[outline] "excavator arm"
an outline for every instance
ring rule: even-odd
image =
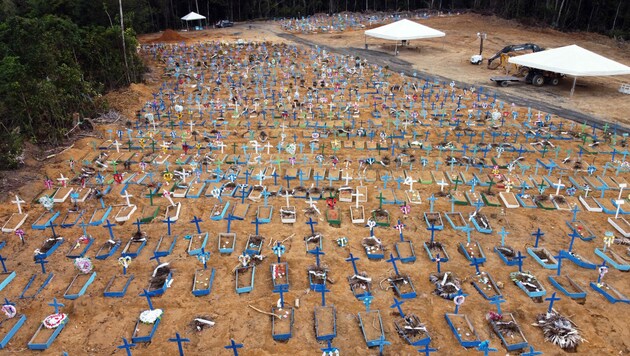
[[[511,52],[515,52],[527,50],[531,50],[533,52],[538,52],[544,49],[539,46],[532,43],[524,43],[526,44],[511,45],[505,46],[502,50],[498,51],[495,55],[488,59],[488,66],[490,66],[492,62],[498,58],[500,58],[502,54],[506,54]]]

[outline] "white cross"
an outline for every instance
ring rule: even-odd
[[[163,195],[169,202],[174,208],[175,204],[172,199],[171,194],[171,192],[170,192],[165,189],[162,191],[164,192]]]
[[[129,206],[131,206],[129,198],[134,196],[132,195],[130,195],[126,190],[125,193],[123,196],[124,197],[126,201],[126,205]]]
[[[216,145],[220,148],[222,155],[224,152],[224,148],[227,147],[223,142],[224,141],[218,141]]]
[[[587,198],[589,193],[591,190],[589,186],[587,184],[584,190],[585,190],[585,198]]]
[[[627,184],[625,183],[620,183],[619,186],[620,190],[619,192],[618,199],[616,200],[621,200],[623,190],[627,187]]]
[[[20,199],[16,194],[15,196],[15,201],[12,201],[12,203],[16,204],[18,209],[18,212],[21,216],[22,212],[22,209],[21,204],[26,202]]]
[[[191,175],[191,173],[189,173],[184,169],[183,168],[181,174],[184,185],[186,182],[186,177]]]
[[[449,185],[445,182],[443,177],[440,182],[437,182],[437,183],[440,187],[440,191],[443,192],[444,187]]]
[[[250,141],[250,143],[254,148],[256,154],[258,154],[258,152],[261,146],[255,139],[254,141]]]
[[[163,142],[160,146],[162,148],[166,150],[167,149],[170,147],[168,143],[164,141]]]
[[[267,149],[267,153],[269,156],[270,152],[270,148],[272,148],[273,147],[270,142],[266,142],[268,143],[263,147]]]
[[[365,196],[364,195],[360,193],[358,189],[356,189],[356,193],[352,193],[351,196],[354,196],[356,201],[356,207],[358,210],[359,206],[359,198],[363,196]]]
[[[65,187],[67,186],[67,182],[69,178],[64,177],[63,174],[60,173],[60,175],[61,177],[57,179],[60,183],[61,181],[62,187],[66,188]]]
[[[123,144],[119,143],[116,139],[113,143],[113,144],[116,148],[116,152],[119,153],[120,151],[120,146]]]
[[[559,195],[560,189],[564,187],[564,184],[561,183],[561,179],[559,179],[557,185],[556,190],[556,194],[554,195]]]
[[[345,180],[345,184],[346,186],[349,185],[349,181],[352,180],[352,176],[349,176],[347,170],[344,177],[341,177]]]
[[[285,190],[285,194],[284,196],[286,199],[286,206],[288,207],[290,206],[289,201],[290,194],[289,194],[288,190]]]
[[[617,219],[619,214],[621,205],[625,203],[626,202],[622,199],[620,199],[615,201],[617,206],[616,212],[615,219]]]
[[[410,188],[409,189],[410,192],[413,192],[413,187],[414,181],[412,177],[411,176],[407,176],[404,181],[405,186],[406,185],[409,185]]]
[[[194,124],[193,120],[191,119],[189,123],[190,127],[190,131],[191,133],[193,132],[193,128]]]

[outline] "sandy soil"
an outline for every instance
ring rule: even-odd
[[[226,221],[211,222],[208,215],[216,199],[202,198],[198,200],[179,199],[184,205],[180,219],[172,228],[180,237],[172,255],[164,258],[174,268],[174,283],[164,296],[153,299],[154,306],[166,311],[152,344],[136,346],[133,354],[174,355],[177,345],[166,341],[178,332],[191,340],[184,347],[188,354],[198,354],[205,350],[217,355],[230,354],[222,348],[232,338],[244,344],[241,354],[250,355],[318,354],[322,344],[315,341],[313,308],[320,304],[320,294],[308,292],[306,268],[314,263],[313,256],[305,253],[303,238],[311,232],[302,211],[307,205],[303,200],[291,199],[299,213],[296,225],[282,225],[277,214],[285,199],[270,198],[275,211],[273,223],[260,226],[260,234],[269,239],[282,240],[290,236],[283,259],[289,262],[291,287],[285,298],[290,305],[300,298],[300,307],[296,309],[293,338],[286,343],[273,342],[270,317],[254,311],[248,304],[269,312],[279,296],[273,295],[269,264],[275,257],[267,245],[262,252],[269,257],[257,268],[254,292],[242,295],[235,294],[233,269],[238,263],[235,254],[243,250],[247,235],[253,232],[254,210],[258,203],[252,203],[245,221],[232,223],[232,231],[237,233],[236,253],[230,256],[221,256],[217,249],[217,234],[226,230]],[[32,273],[40,273],[40,266],[33,263],[32,253],[51,233],[31,230],[30,226],[44,209],[33,201],[43,192],[43,177],[58,178],[60,172],[70,177],[69,159],[77,160],[91,154],[90,139],[77,141],[74,148],[52,159],[38,170],[30,169],[37,180],[7,194],[0,212],[0,221],[6,221],[16,209],[8,201],[16,193],[27,202],[23,207],[30,215],[25,225],[27,243],[22,245],[14,234],[3,234],[7,244],[0,252],[7,259],[7,267],[18,275],[0,294],[16,303],[18,311],[27,315],[27,321],[8,346],[6,352],[23,352],[41,320],[53,311],[47,304],[55,297],[64,303],[70,322],[48,352],[75,355],[120,354],[121,337],[131,338],[136,319],[147,307],[145,298],[137,295],[146,287],[156,262],[148,260],[166,226],[157,221],[142,227],[149,237],[147,247],[128,269],[136,277],[123,299],[104,298],[102,293],[109,279],[121,270],[115,259],[95,262],[97,277],[84,296],[74,301],[62,299],[62,295],[76,272],[65,253],[80,234],[80,228],[56,229],[67,240],[49,259],[47,269],[56,275],[51,283],[35,300],[17,300]],[[613,41],[591,34],[564,34],[549,30],[538,31],[493,18],[466,16],[430,19],[426,24],[448,32],[445,43],[427,41],[402,51],[400,58],[412,62],[415,68],[467,82],[486,85],[490,70],[466,63],[478,46],[475,36],[476,31],[488,31],[487,54],[509,43],[532,41],[544,46],[577,43],[627,63],[630,59],[628,51],[617,50]],[[357,313],[366,309],[351,293],[345,278],[353,273],[350,264],[344,261],[350,252],[359,257],[358,268],[373,278],[374,301],[371,308],[381,310],[387,340],[393,344],[384,348],[387,355],[414,355],[416,351],[397,336],[394,328],[393,291],[380,288],[378,283],[392,274],[391,265],[381,261],[368,261],[359,242],[370,233],[365,227],[351,224],[349,214],[350,203],[339,203],[342,213],[342,228],[331,227],[321,216],[315,229],[324,236],[322,262],[332,270],[327,303],[336,306],[338,335],[333,343],[344,355],[377,354],[377,350],[366,348],[357,319]],[[412,264],[398,264],[400,271],[410,276],[419,297],[405,302],[403,311],[417,314],[427,326],[433,341],[431,346],[440,350],[439,354],[464,354],[444,320],[444,313],[453,312],[454,304],[434,295],[428,276],[436,268],[422,248],[422,243],[430,238],[421,214],[429,209],[426,199],[440,190],[438,186],[417,184],[413,187],[419,190],[424,204],[412,207],[408,218],[403,218],[397,206],[385,205],[394,221],[399,218],[407,225],[404,234],[414,245],[417,261]],[[627,305],[609,303],[587,286],[598,274],[564,261],[563,274],[569,275],[589,293],[583,306],[565,297],[554,306],[576,323],[587,342],[579,347],[579,354],[630,354],[626,319]],[[569,244],[566,221],[571,219],[571,212],[536,209],[508,209],[485,207],[484,211],[497,231],[502,225],[510,233],[506,243],[522,251],[533,244],[532,232],[539,226],[546,234],[541,243],[555,254]],[[545,341],[541,331],[532,325],[537,314],[546,312],[547,303],[536,304],[510,281],[509,274],[517,267],[506,267],[491,249],[500,241],[497,235],[484,235],[475,232],[472,237],[481,243],[489,260],[481,269],[491,272],[495,280],[503,284],[504,310],[513,313],[530,343],[546,354],[559,355],[565,352]],[[591,112],[595,115],[622,120],[629,104],[627,97],[616,92],[620,78],[579,80],[587,87],[579,87],[572,99],[568,98],[568,87],[545,88],[538,93],[526,86],[501,89],[511,93],[537,95],[558,105]],[[485,322],[486,311],[495,310],[469,283],[475,271],[457,251],[457,245],[466,240],[465,234],[447,227],[435,237],[445,244],[452,261],[442,265],[442,271],[451,271],[461,278],[468,297],[459,311],[468,315],[482,340],[488,339],[503,354],[505,350]],[[195,269],[201,268],[200,262],[186,253],[187,243],[181,236],[194,232],[193,216],[202,217],[201,229],[210,233],[208,249],[212,254],[208,266],[217,270],[211,296],[196,298],[190,292]],[[226,40],[286,41],[277,35],[277,25],[256,23],[251,31],[245,24],[233,28],[180,34],[192,43],[205,40]],[[148,81],[111,96],[125,115],[131,119],[159,86],[162,66],[152,63],[153,70]],[[592,249],[602,246],[603,232],[611,229],[604,214],[582,213],[577,216],[589,225],[598,238],[593,242],[575,241],[574,251],[597,263],[601,262]],[[361,32],[347,34],[301,36],[309,40],[333,46],[363,47]],[[549,294],[555,290],[546,278],[556,272],[544,269],[528,257],[522,269],[532,271],[542,282]],[[630,293],[627,275],[612,268],[604,279],[626,294]],[[398,238],[398,232],[391,228],[377,228],[376,233],[390,253]],[[87,256],[91,257],[108,238],[107,228],[91,227],[87,231],[97,239]],[[378,207],[377,194],[383,182],[368,183],[368,203],[363,204],[367,213]],[[212,328],[197,333],[188,325],[197,316],[207,316],[218,323]],[[115,235],[125,243],[136,229],[128,222],[114,228]],[[353,159],[355,171],[358,159],[374,152],[341,149],[336,155]],[[137,199],[147,191],[131,185],[132,201],[141,208],[149,204],[147,199]],[[600,154],[585,157],[585,161],[601,167],[611,156]],[[439,198],[434,205],[437,212],[451,211],[447,198]],[[122,204],[125,200],[113,192],[104,197],[106,204]],[[562,148],[577,151],[578,141],[562,141]],[[100,203],[92,198],[82,205],[89,213]],[[247,141],[233,135],[226,142],[230,154],[232,141],[241,145]],[[349,237],[348,247],[339,248],[334,241],[341,236]],[[430,139],[434,144],[440,141],[444,130],[436,128]],[[394,173],[401,170],[393,166],[375,169],[379,175],[390,169]],[[429,162],[446,158],[433,151]],[[474,209],[466,206],[458,208],[465,216]],[[67,211],[70,202],[55,206],[61,211]],[[361,120],[369,119],[369,110],[362,110]],[[166,206],[165,198],[155,198],[158,205]],[[160,35],[142,36],[146,43]],[[532,165],[537,155],[530,154],[527,162]],[[617,192],[605,192],[606,198],[616,197]],[[322,200],[317,206],[324,211],[326,205]],[[523,115],[527,108],[514,108]],[[474,127],[478,135],[485,128]],[[130,171],[140,171],[137,164]],[[462,192],[471,188],[459,186]],[[288,165],[282,164],[282,174]]]

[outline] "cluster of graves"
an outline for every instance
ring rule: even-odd
[[[548,340],[569,351],[583,341],[575,324],[553,307],[560,298],[576,299],[597,298],[609,303],[630,303],[629,297],[604,275],[630,270],[628,177],[627,134],[615,125],[596,129],[504,103],[484,88],[457,88],[455,84],[396,73],[358,59],[330,54],[321,49],[269,43],[232,44],[212,42],[190,45],[144,45],[140,52],[162,70],[164,81],[132,119],[106,131],[103,141],[93,141],[86,155],[69,160],[66,168],[43,181],[43,190],[29,204],[17,195],[11,199],[17,210],[3,222],[4,244],[27,244],[34,248],[37,268],[19,294],[6,296],[2,309],[8,318],[0,324],[0,348],[7,347],[15,333],[33,333],[28,349],[47,350],[70,321],[56,298],[51,304],[54,310],[35,331],[21,330],[27,316],[18,311],[10,298],[31,300],[49,286],[57,268],[47,264],[53,254],[65,254],[78,272],[57,297],[71,301],[83,297],[88,290],[94,298],[124,298],[131,283],[142,283],[148,309],[141,311],[132,335],[122,335],[122,348],[130,355],[136,345],[161,337],[158,326],[168,311],[154,307],[152,299],[168,292],[176,273],[166,261],[180,248],[199,263],[186,292],[181,283],[168,293],[191,293],[197,297],[210,296],[217,273],[213,263],[225,258],[239,264],[232,272],[235,296],[253,292],[259,275],[269,273],[279,300],[270,309],[273,340],[286,341],[293,337],[296,309],[284,297],[292,289],[289,276],[307,276],[310,290],[321,295],[321,303],[312,310],[316,337],[325,353],[336,353],[337,309],[328,299],[330,270],[321,260],[328,254],[342,254],[349,265],[333,267],[347,270],[348,292],[366,306],[357,316],[366,347],[384,349],[397,336],[385,334],[384,323],[393,323],[401,340],[428,355],[440,347],[431,342],[431,326],[444,321],[453,332],[453,342],[488,353],[499,347],[529,355],[537,354],[518,324],[535,322],[520,319],[500,307],[506,300],[494,274],[483,267],[488,258],[499,260],[513,271],[507,277],[534,302],[549,301],[536,320]],[[565,224],[569,230],[567,247],[553,252],[541,242],[546,226],[530,232],[533,247],[510,245],[510,232],[494,215],[529,211],[556,211],[558,224]],[[445,320],[424,320],[404,306],[418,298],[414,278],[398,269],[403,264],[413,265],[419,259],[436,264],[426,276],[435,287],[434,295],[453,302],[455,311],[444,315]],[[294,272],[286,242],[278,236],[264,236],[258,228],[265,224],[309,227],[303,243],[316,262],[305,271]],[[466,313],[465,300],[470,293],[479,293],[489,304],[488,322],[498,341],[483,340]],[[374,292],[372,278],[360,268],[367,263],[378,263],[394,272],[386,279],[394,295]],[[103,291],[90,290],[100,265],[115,262],[122,272],[111,276]],[[593,272],[588,286],[562,272],[562,260]],[[16,277],[16,261],[4,253],[0,293]],[[136,277],[127,269],[137,259],[156,265],[151,277]],[[391,298],[395,317],[370,307],[374,298]],[[469,265],[472,285],[464,287],[462,278],[449,270],[450,265]],[[591,223],[591,213],[608,217],[605,235],[600,237]],[[414,215],[425,232],[413,236],[404,233]],[[149,224],[164,226],[159,237],[150,239],[144,228]],[[576,243],[592,245],[593,256],[583,256],[573,249]],[[188,340],[178,333],[168,341],[177,343],[181,355]],[[323,224],[343,228],[338,236],[327,236]],[[458,241],[439,239],[444,230],[455,231]],[[226,348],[236,353],[243,346],[232,339]],[[342,231],[366,231],[361,237],[345,235]],[[232,229],[235,224],[251,233],[242,236]],[[540,273],[546,269],[556,271],[544,281]],[[109,236],[99,240],[92,235],[98,230]],[[524,270],[526,257],[536,269]],[[350,253],[349,247],[358,248],[364,255]],[[266,254],[274,254],[278,259],[265,260]]]
[[[281,28],[286,31],[293,33],[311,34],[322,33],[331,33],[362,29],[397,21],[404,18],[415,19],[425,19],[429,17],[426,11],[418,12],[417,10],[397,13],[385,13],[379,12],[368,14],[347,12],[330,15],[318,14],[311,16],[300,18],[280,19]]]

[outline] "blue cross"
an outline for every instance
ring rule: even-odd
[[[199,223],[203,221],[203,220],[199,218],[195,215],[191,221],[190,222],[195,224],[197,229],[197,233],[200,234],[201,234],[201,231]]]
[[[387,187],[387,183],[390,179],[391,177],[387,174],[386,174],[382,176],[381,179],[384,182],[383,189],[386,189]]]
[[[491,299],[490,304],[495,305],[496,305],[497,309],[497,313],[501,315],[502,313],[501,308],[501,304],[506,302],[506,300],[502,299],[501,296],[497,295]]]
[[[479,273],[480,275],[479,265],[482,264],[479,259],[475,258],[476,257],[471,256],[471,261],[470,266],[474,266],[476,271],[477,276]]]
[[[247,184],[244,184],[242,185],[241,186],[240,196],[241,200],[241,204],[244,204],[244,200],[247,195],[246,195],[245,191]]]
[[[284,291],[281,287],[278,291],[278,292],[280,295],[280,307],[283,308],[284,308]]]
[[[389,345],[391,345],[391,342],[386,341],[385,338],[384,334],[381,334],[380,338],[378,342],[379,350],[379,356],[383,356],[383,352],[384,346]]]
[[[568,250],[570,252],[572,251],[573,245],[576,237],[580,237],[581,236],[577,231],[577,230],[573,228],[571,234],[569,234],[569,237],[571,237],[571,239]]]
[[[233,352],[233,356],[238,356],[238,349],[243,348],[243,344],[237,344],[232,338],[230,341],[230,345],[224,346],[224,348],[230,350],[230,348]]]
[[[524,353],[521,353],[521,356],[535,356],[542,355],[543,353],[539,351],[535,351],[534,347],[530,345],[529,347],[529,351]]]
[[[131,356],[132,355],[131,350],[131,348],[136,346],[136,344],[134,343],[129,343],[127,339],[123,337],[122,339],[123,341],[123,345],[117,346],[118,349],[124,349],[127,355],[127,356]]]
[[[482,206],[483,208],[484,204],[480,199],[478,199],[471,205],[475,206],[477,212],[478,211],[479,211]]]
[[[311,234],[315,235],[314,226],[315,224],[319,224],[318,223],[317,221],[313,221],[311,216],[310,218],[309,216],[309,221],[305,223],[308,225],[310,225],[311,230]]]
[[[497,233],[500,235],[501,235],[501,246],[504,246],[505,238],[505,237],[510,233],[506,231],[504,227],[502,227],[501,231]]]
[[[518,266],[519,272],[523,272],[522,271],[523,260],[527,257],[523,255],[522,254],[520,251],[518,251],[517,256],[512,259],[517,261],[516,262]]]
[[[7,259],[1,255],[0,256],[0,262],[2,265],[2,266],[4,273],[7,273],[8,272],[6,267],[5,262]]]
[[[153,258],[152,256],[150,259],[151,260],[155,260],[159,266],[161,263],[159,257],[160,259],[160,254],[157,250],[155,251],[154,252]]]
[[[434,233],[440,229],[436,228],[434,224],[432,224],[426,229],[429,230],[431,233],[431,237],[430,241],[432,245],[434,241]]]
[[[332,346],[331,340],[327,340],[327,347],[321,349],[326,355],[336,353],[334,352],[338,352],[338,349]]]
[[[432,214],[434,207],[434,202],[438,199],[436,198],[435,197],[433,193],[428,199],[430,202],[430,211]]]
[[[391,308],[396,308],[398,311],[400,316],[404,319],[405,315],[401,307],[404,302],[405,301],[400,301],[396,298],[393,298],[394,302],[390,307]]]
[[[360,259],[358,257],[354,257],[352,253],[350,253],[349,256],[350,257],[344,260],[347,262],[351,262],[354,271],[354,275],[358,275],[358,271],[356,265],[356,261]]]
[[[499,351],[495,348],[491,348],[488,340],[485,340],[478,345],[476,349],[479,351],[480,351],[484,352],[484,356],[488,356],[489,354],[489,352],[495,352]]]
[[[425,356],[430,356],[430,353],[435,352],[439,351],[438,350],[434,348],[430,348],[429,345],[430,344],[426,344],[424,348],[425,349],[419,349],[416,351],[423,353],[425,353]]]
[[[390,254],[390,258],[385,262],[392,263],[393,268],[396,276],[400,275],[399,274],[398,267],[397,269],[396,261],[400,259],[399,258],[395,258],[391,252]]]
[[[53,238],[56,238],[57,236],[54,229],[55,226],[59,226],[55,224],[51,221],[47,226],[48,226],[52,229],[51,230]]]
[[[308,250],[308,252],[316,256],[316,263],[319,268],[320,262],[320,256],[325,254],[320,248],[319,246],[316,246],[316,248],[311,250]]]
[[[366,312],[369,312],[370,310],[370,306],[374,298],[371,294],[368,293],[361,298],[366,308]]]
[[[556,297],[556,292],[554,292],[551,297],[545,299],[545,301],[549,301],[550,302],[548,308],[547,313],[551,313],[552,311],[554,302],[559,300],[562,298]]]
[[[558,263],[558,265],[556,273],[557,276],[560,276],[561,272],[562,263],[562,259],[567,258],[566,253],[562,250],[560,250],[557,256],[554,256]]]
[[[210,252],[206,252],[205,249],[205,247],[202,247],[200,252],[197,256],[197,259],[202,262],[204,266],[204,270],[208,269],[207,268],[207,262],[210,256]]]
[[[233,214],[230,213],[226,219],[227,221],[227,233],[230,233],[231,226],[231,222],[236,219]]]
[[[167,224],[167,232],[170,237],[171,234],[171,225],[175,223],[177,221],[173,221],[169,215],[167,218],[167,219],[162,221],[162,222]]]
[[[467,234],[467,243],[470,244],[470,239],[471,233],[473,229],[470,226],[466,225],[461,230]]]
[[[271,175],[274,179],[274,185],[277,185],[277,179],[279,175],[277,174],[275,170],[274,171],[272,175]]]
[[[149,310],[153,310],[153,306],[151,300],[151,296],[149,292],[145,289],[143,289],[143,293],[140,294],[140,296],[142,296],[146,297],[149,308]]]
[[[254,222],[253,220],[251,223],[251,224],[255,224],[255,233],[258,237],[259,233],[259,225],[261,225],[262,224],[256,215]]]
[[[268,197],[272,194],[265,188],[261,194],[263,195],[264,199],[264,206],[266,207],[268,204]]]
[[[437,273],[440,274],[441,272],[441,268],[442,258],[441,258],[439,253],[437,253],[435,258],[432,261],[437,263]]]
[[[536,232],[532,233],[531,235],[536,237],[535,243],[534,247],[537,248],[538,246],[540,237],[544,236],[545,235],[544,232],[543,233],[539,227]]]
[[[59,308],[64,306],[64,304],[60,303],[58,303],[56,298],[53,298],[53,302],[48,304],[48,305],[53,307],[55,311],[55,314],[58,314],[59,312]]]
[[[578,209],[577,204],[575,204],[572,209],[571,212],[573,213],[573,217],[572,222],[575,222],[576,220],[577,214],[579,211],[579,207]]]
[[[316,187],[318,187],[318,185],[319,181],[323,178],[319,173],[319,171],[317,174],[313,176],[313,180],[314,179],[316,183]]]
[[[455,297],[461,296],[465,297],[468,296],[467,294],[463,292],[463,289],[459,289],[455,295]],[[457,314],[458,314],[460,305],[456,304],[455,305],[455,309],[454,313]]]
[[[330,290],[325,288],[322,288],[320,292],[321,293],[322,301],[322,306],[326,306],[326,301],[325,297],[326,293],[330,292]]]
[[[110,237],[113,241],[115,239],[112,227],[116,225],[114,224],[113,224],[108,220],[106,220],[106,224],[103,225],[103,227],[108,229],[110,236]]]
[[[141,225],[144,224],[139,218],[137,218],[135,223],[132,224],[137,226],[137,230],[139,234],[141,232],[140,229]],[[87,235],[84,230],[84,235],[86,235],[87,237]],[[83,225],[82,226],[83,228]]]
[[[43,258],[37,258],[35,262],[36,263],[40,264],[42,269],[42,274],[45,274],[46,272],[45,264],[49,263]]]
[[[176,333],[176,337],[174,338],[169,338],[168,341],[171,342],[175,342],[179,345],[178,346],[179,355],[182,356],[184,355],[183,346],[182,344],[185,342],[190,342],[190,340],[186,338],[181,338],[180,334],[178,333]]]

